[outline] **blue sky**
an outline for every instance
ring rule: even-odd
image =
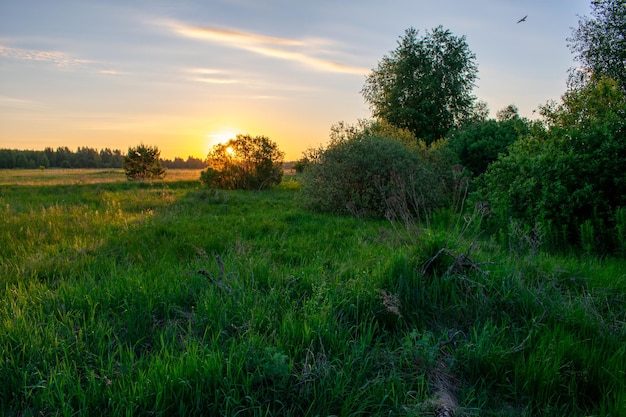
[[[568,69],[576,64],[565,42],[581,16],[590,14],[590,0],[498,0],[488,1],[362,0],[301,2],[284,0],[70,1],[0,0],[0,148],[37,149],[60,146],[127,149],[140,143],[159,146],[163,157],[204,157],[212,145],[240,133],[269,136],[285,152],[288,160],[298,159],[304,150],[326,143],[331,126],[340,121],[352,123],[371,115],[360,93],[367,74],[395,45],[406,29],[413,26],[422,33],[440,25],[465,38],[476,59],[480,76],[473,94],[487,102],[493,114],[509,104],[515,104],[523,116],[531,117],[540,104],[563,95]],[[527,22],[515,23],[527,14]]]

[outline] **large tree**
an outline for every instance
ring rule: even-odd
[[[458,126],[471,115],[475,98],[471,93],[477,78],[477,67],[475,63],[475,56],[470,50],[464,37],[456,37],[449,31],[440,26],[420,37],[417,29],[409,28],[398,42],[398,47],[380,61],[377,68],[368,75],[362,94],[370,106],[374,117],[382,119],[397,127],[408,129],[418,138],[430,143],[446,135],[451,128]]]
[[[567,39],[569,48],[583,67],[583,71],[577,74],[582,75],[591,75],[592,79],[598,80],[603,75],[617,80],[621,89],[626,92],[626,0],[595,0],[591,2],[592,17],[585,16],[580,18],[578,27],[574,29],[571,37]]]

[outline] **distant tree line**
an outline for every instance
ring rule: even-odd
[[[20,168],[24,169],[49,168],[123,168],[124,155],[120,150],[107,148],[99,150],[87,147],[79,147],[75,152],[66,147],[59,147],[55,149],[48,147],[42,151],[34,150],[0,149],[0,169],[7,169]],[[177,157],[172,160],[161,160],[163,167],[169,169],[202,169],[207,166],[201,159],[190,156],[185,160]]]
[[[176,157],[172,160],[166,159],[161,159],[161,163],[164,168],[171,169],[203,169],[207,167],[207,164],[203,160],[199,158],[195,158],[191,156],[188,156],[187,160],[183,160],[182,158]]]
[[[75,153],[67,147],[59,147],[55,150],[49,146],[42,151],[32,150],[0,149],[0,169],[23,168],[30,168],[30,169],[42,167],[47,168],[121,168],[123,161],[123,155],[120,150],[113,150],[106,148],[99,151],[97,149],[86,147],[79,147]]]

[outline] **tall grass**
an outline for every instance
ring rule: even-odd
[[[576,415],[620,416],[626,408],[626,350],[626,266],[612,259],[557,257],[528,252],[513,254],[474,232],[459,238],[447,215],[435,215],[418,240],[408,241],[390,223],[308,213],[296,204],[297,181],[286,182],[272,191],[256,193],[202,189],[196,181],[130,183],[123,180],[88,184],[64,183],[37,185],[16,181],[0,190],[0,352],[0,412],[7,416],[64,415],[255,415],[260,416],[347,415],[442,415],[447,406],[459,415]],[[481,269],[450,270],[447,265],[473,241],[472,258]],[[438,268],[422,268],[435,251],[452,242],[458,245]]]

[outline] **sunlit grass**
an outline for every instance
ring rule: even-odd
[[[418,236],[408,236],[385,222],[316,214],[302,210],[297,203],[298,182],[292,177],[270,192],[215,191],[201,188],[196,180],[128,182],[121,174],[103,173],[121,180],[81,183],[67,177],[34,186],[29,178],[16,178],[0,191],[0,352],[0,412],[4,415],[292,415],[435,415],[448,405],[460,415],[620,415],[626,404],[626,350],[626,266],[619,260],[510,253],[487,239],[474,241],[471,257],[482,269],[446,274],[450,256],[424,273],[424,264],[444,246],[453,254],[466,251],[475,234],[459,240],[444,220],[437,220]]]
[[[51,168],[49,169],[0,169],[0,185],[63,185],[104,183],[128,181],[122,169],[69,169]],[[177,170],[166,170],[166,176],[161,180],[154,180],[164,182],[187,181],[199,181],[200,170],[175,169]]]

